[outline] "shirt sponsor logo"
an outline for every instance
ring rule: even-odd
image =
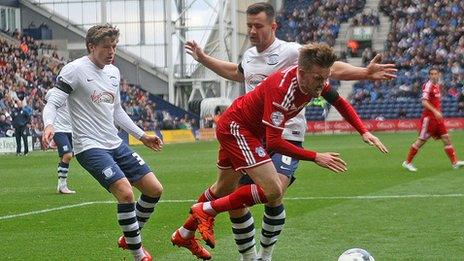
[[[280,126],[282,124],[284,117],[284,115],[279,111],[275,111],[271,113],[271,117],[272,123],[276,126]]]
[[[255,150],[255,152],[259,155],[257,156],[264,157],[266,156],[266,153],[263,147],[257,147]]]
[[[255,86],[257,85],[263,80],[267,77],[267,75],[261,74],[251,74],[251,75],[247,77],[246,81],[247,85],[251,86]]]
[[[94,80],[90,78],[87,78],[86,81],[88,82],[92,82]]]
[[[104,103],[113,104],[115,99],[115,95],[109,92],[103,91],[105,92],[97,93],[97,92],[95,89],[94,91],[90,97],[91,101],[95,103]]]

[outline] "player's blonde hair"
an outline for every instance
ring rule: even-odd
[[[324,68],[330,68],[334,63],[338,59],[334,52],[332,48],[328,45],[323,43],[310,43],[305,45],[300,48],[299,52],[298,63],[299,68],[305,71],[310,70],[313,65],[317,65]]]
[[[120,32],[119,34],[119,29],[114,26],[110,24],[105,24],[103,25],[96,25],[91,27],[87,32],[85,40],[87,50],[90,54],[90,50],[89,46],[90,44],[94,45],[98,45],[101,42],[107,37],[109,37],[113,40],[117,40],[119,38]]]

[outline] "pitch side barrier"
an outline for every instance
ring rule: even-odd
[[[382,132],[397,132],[418,131],[420,126],[420,119],[395,119],[393,120],[363,120],[363,122],[369,131]],[[357,131],[347,122],[345,121],[311,121],[307,123],[307,133],[352,133]],[[445,124],[448,130],[460,130],[464,129],[464,118],[445,118]]]

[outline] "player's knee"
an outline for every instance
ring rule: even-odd
[[[265,190],[264,192],[266,197],[269,202],[272,202],[278,200],[282,197],[283,192],[281,187],[277,185]]]
[[[123,203],[129,203],[134,202],[134,196],[132,192],[132,190],[128,190],[130,191],[122,191],[116,195],[115,195],[118,201],[118,202]]]
[[[72,153],[65,153],[62,157],[62,161],[66,162],[70,162],[72,158]]]

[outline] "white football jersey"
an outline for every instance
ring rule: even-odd
[[[118,131],[114,123],[114,108],[120,104],[120,95],[119,91],[120,75],[119,69],[113,65],[107,65],[102,69],[97,67],[86,55],[64,66],[58,76],[59,79],[70,86],[72,90],[67,99],[71,121],[73,137],[73,145],[76,154],[89,149],[94,148],[113,149],[118,147],[122,141],[118,135]]]
[[[56,110],[56,117],[53,124],[54,130],[56,132],[72,133],[71,119],[70,118],[67,103],[63,103],[63,105]],[[47,101],[50,93],[49,91],[45,97]]]
[[[249,48],[244,54],[240,65],[243,70],[245,81],[245,90],[247,93],[253,90],[257,84],[271,74],[275,72],[297,64],[298,63],[298,59],[300,44],[293,42],[287,42],[276,38],[274,42],[265,50],[262,53],[257,51],[256,47]],[[293,118],[286,122],[282,137],[287,140],[298,141],[304,141],[304,136],[307,128],[305,114],[305,109],[303,108],[300,113]]]

